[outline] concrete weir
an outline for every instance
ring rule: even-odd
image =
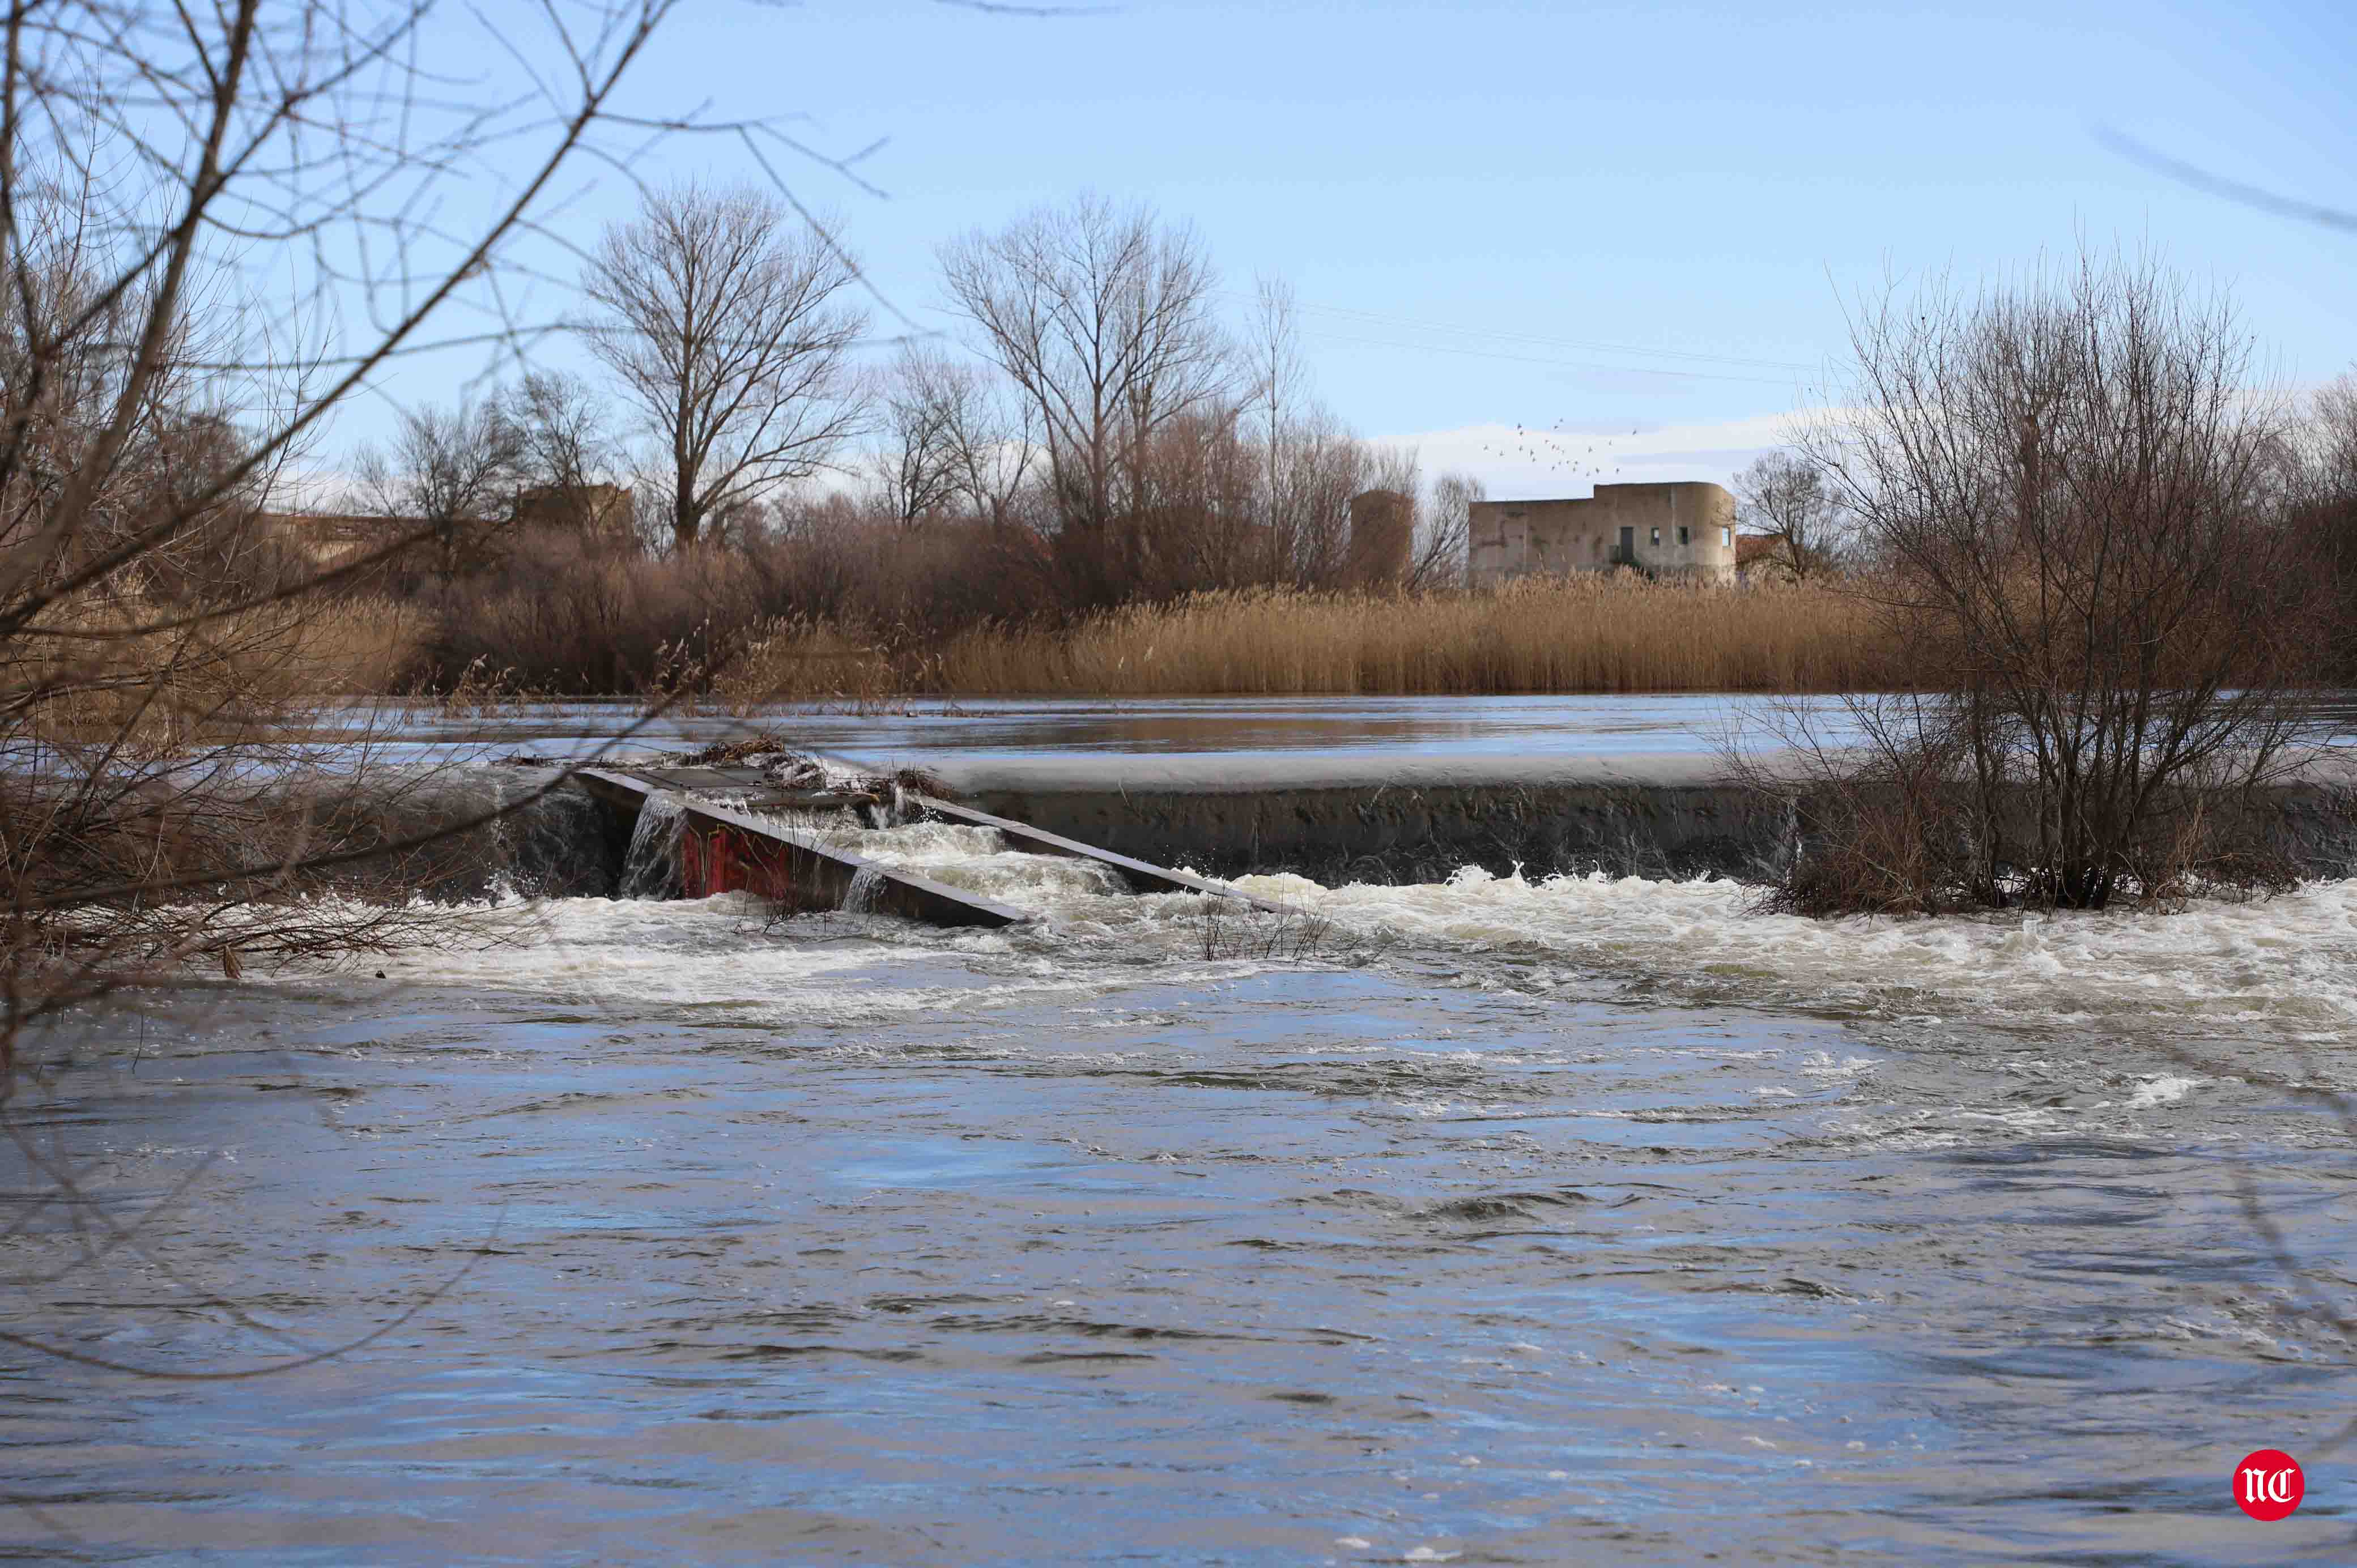
[[[1732,779],[1715,755],[1473,756],[1446,759],[1203,754],[961,761],[949,753],[926,761],[959,795],[982,809],[1139,858],[1175,860],[1215,876],[1287,869],[1322,882],[1437,880],[1468,865],[1532,875],[1602,869],[1629,875],[1759,876],[1783,864],[1798,845],[1807,814],[1805,795],[1755,790]],[[2268,837],[2309,875],[2346,875],[2357,863],[2357,768],[2325,757],[2263,791],[2257,802]]]
[[[1113,870],[1132,891],[1200,893],[1283,915],[1292,910],[1205,878],[1289,870],[1323,883],[1435,881],[1468,865],[1533,875],[1595,871],[1657,876],[1715,875],[1756,881],[1777,874],[1802,847],[1813,815],[1807,789],[1760,790],[1730,779],[1720,757],[1691,754],[1453,757],[1210,753],[965,759],[950,751],[921,759],[957,800],[902,793],[899,811],[996,831],[1006,850],[1089,858]],[[621,885],[631,823],[657,790],[682,800],[677,869],[690,895],[747,888],[797,910],[862,907],[941,924],[1009,925],[1031,914],[815,841],[759,815],[774,810],[870,810],[888,803],[868,786],[789,791],[749,768],[693,768],[620,759],[575,776],[582,791],[559,791],[604,825],[586,832],[572,813],[541,810],[541,827],[513,835],[533,862],[565,865],[563,890],[610,890]],[[2204,811],[2236,814],[2302,875],[2357,875],[2357,761],[2327,753],[2248,799],[2201,802]]]
[[[1320,756],[1313,759],[1200,754],[962,761],[947,754],[927,762],[963,798],[985,810],[1139,858],[1172,859],[1215,875],[1285,869],[1324,882],[1437,880],[1467,865],[1541,873],[1602,866],[1631,872],[1748,874],[1774,858],[1792,838],[1792,806],[1727,780],[1717,758],[1673,754],[1589,757],[1490,756],[1446,759]]]

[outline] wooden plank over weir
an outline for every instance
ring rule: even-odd
[[[1259,897],[1187,873],[1154,865],[1076,841],[1008,819],[926,795],[910,797],[924,811],[952,822],[996,830],[1012,848],[1025,852],[1088,859],[1111,867],[1136,889],[1146,891],[1184,892],[1239,901],[1263,912],[1287,915],[1300,912],[1288,906]]]

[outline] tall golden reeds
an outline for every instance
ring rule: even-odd
[[[1810,585],[1731,589],[1618,576],[1531,580],[1496,591],[1405,596],[1262,590],[1198,596],[1171,605],[1120,608],[1064,631],[985,628],[952,639],[921,674],[921,689],[974,693],[1233,694],[1349,693],[1463,694],[1494,693],[1697,690],[1835,691],[1879,683],[1893,663],[1867,605],[1833,588]]]

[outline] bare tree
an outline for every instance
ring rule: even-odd
[[[710,520],[741,513],[780,486],[827,468],[863,415],[847,355],[866,328],[866,316],[841,297],[857,274],[837,241],[771,195],[748,187],[714,191],[692,183],[648,191],[637,220],[610,227],[583,273],[582,288],[599,313],[587,332],[592,350],[611,369],[660,451],[662,496],[676,548],[694,548]]]
[[[1273,428],[1254,433],[1260,441],[1255,520],[1262,542],[1252,580],[1311,589],[1338,587],[1349,577],[1352,497],[1372,487],[1401,488],[1377,473],[1383,460],[1326,408],[1303,401]]]
[[[961,408],[959,421],[952,426],[954,464],[958,492],[971,517],[1000,532],[1033,527],[1037,509],[1025,504],[1034,493],[1039,447],[1035,404],[1018,397],[1009,401],[995,386],[978,385],[974,399]]]
[[[339,563],[188,575],[187,563],[269,554],[258,502],[349,395],[371,384],[395,358],[461,338],[515,348],[524,326],[501,309],[511,245],[533,232],[555,172],[587,147],[622,160],[626,145],[602,146],[623,77],[671,9],[670,0],[556,0],[528,14],[441,16],[433,5],[235,0],[193,8],[54,0],[10,8],[0,40],[0,870],[9,918],[0,954],[0,1099],[22,1029],[149,968],[201,954],[358,942],[406,918],[289,902],[386,849],[382,816],[345,808],[361,777],[316,777],[282,740],[281,722],[348,679],[327,596],[411,539]],[[547,75],[468,97],[454,53],[562,62]],[[437,195],[464,183],[479,220],[454,225]]]
[[[23,1219],[86,1234],[85,1263],[119,1249],[192,1305],[254,1324],[147,1242],[126,1193],[86,1190],[52,1109],[28,1102],[48,1087],[39,1032],[91,1000],[204,959],[231,975],[264,954],[340,958],[451,931],[412,897],[485,812],[427,811],[376,759],[365,715],[325,765],[314,744],[317,703],[382,674],[341,590],[417,538],[407,532],[326,566],[284,542],[262,505],[343,403],[406,355],[465,346],[513,357],[532,332],[507,306],[560,170],[586,151],[624,169],[660,120],[621,112],[616,97],[672,0],[554,0],[530,8],[314,0],[221,0],[198,6],[48,0],[7,6],[0,38],[0,1128],[37,1190]],[[14,1313],[0,1344],[119,1370],[212,1378],[251,1376],[273,1366],[190,1368],[105,1347],[69,1326],[46,1335]]]
[[[1875,588],[1896,641],[1920,660],[1929,690],[1857,702],[1855,712],[1888,776],[1918,779],[1896,838],[1918,846],[1920,871],[1895,875],[1872,834],[1837,830],[1798,874],[1823,907],[1940,908],[1952,902],[2099,908],[2115,897],[2172,895],[2189,875],[2255,875],[2257,845],[2233,836],[2243,795],[2277,774],[2303,721],[2321,598],[2272,474],[2283,435],[2281,402],[2252,392],[2247,345],[2225,303],[2198,297],[2151,261],[2083,256],[2071,270],[1963,296],[1938,287],[1865,309],[1853,327],[1857,381],[1840,412],[1807,431],[1804,448],[1858,523],[1886,577]]]
[[[2317,392],[2310,417],[2318,460],[2327,473],[2357,488],[2357,371],[2345,373]]]
[[[976,460],[974,446],[982,438],[984,391],[978,372],[926,347],[906,345],[887,371],[878,402],[887,444],[872,461],[884,504],[902,528],[911,528],[944,510],[967,493],[969,475]]]
[[[508,419],[498,399],[445,407],[429,404],[402,413],[389,450],[372,447],[361,451],[354,463],[365,510],[388,520],[391,533],[424,534],[430,542],[436,570],[446,579],[481,569],[496,561],[526,452],[521,427]]]
[[[1136,495],[1126,526],[1135,544],[1125,589],[1133,596],[1167,600],[1194,592],[1265,582],[1260,506],[1262,477],[1258,452],[1241,429],[1238,409],[1215,406],[1161,424],[1135,457]]]
[[[1464,581],[1469,536],[1469,505],[1485,499],[1485,488],[1476,476],[1451,470],[1436,478],[1420,510],[1413,555],[1405,585],[1413,590],[1455,587]]]
[[[531,372],[498,400],[497,410],[514,448],[515,478],[522,489],[514,509],[517,521],[558,528],[594,546],[617,547],[635,545],[626,496],[610,486],[619,456],[611,429],[609,411],[586,379],[564,372]]]
[[[981,349],[1008,375],[1035,415],[1058,520],[1057,549],[1073,603],[1114,603],[1154,571],[1143,509],[1142,465],[1152,438],[1173,423],[1225,404],[1237,378],[1211,306],[1217,277],[1192,231],[1162,225],[1147,208],[1122,209],[1087,193],[1063,208],[1040,208],[996,233],[976,232],[942,247],[941,260],[949,296],[978,331]]]
[[[1302,557],[1330,554],[1332,541],[1314,539],[1318,509],[1314,498],[1304,494],[1299,481],[1321,466],[1286,461],[1299,445],[1318,446],[1329,432],[1316,422],[1302,429],[1302,405],[1307,400],[1307,371],[1300,354],[1296,297],[1288,283],[1265,276],[1257,280],[1249,363],[1265,469],[1263,537],[1266,556],[1263,581],[1299,580]]]
[[[2316,571],[2329,586],[2336,606],[2318,648],[2318,679],[2345,685],[2357,677],[2357,372],[2347,373],[2317,390],[2296,424],[2285,455],[2285,482],[2291,495],[2292,524],[2309,543]]]
[[[1770,539],[1777,564],[1797,583],[1838,569],[1850,536],[1849,518],[1827,477],[1803,455],[1787,449],[1765,453],[1736,477],[1734,487],[1740,523],[1752,533]]]

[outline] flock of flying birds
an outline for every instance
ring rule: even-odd
[[[1516,424],[1513,435],[1496,444],[1483,443],[1480,450],[1500,459],[1544,468],[1573,478],[1599,482],[1622,471],[1617,463],[1607,468],[1619,437],[1588,431],[1566,431],[1561,420],[1544,430]],[[1641,427],[1632,427],[1630,436],[1639,435]]]

